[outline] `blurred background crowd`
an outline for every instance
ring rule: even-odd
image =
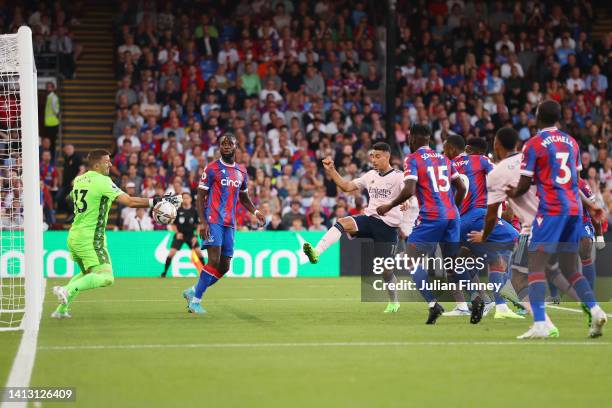
[[[433,130],[432,147],[441,153],[444,140],[452,134],[487,140],[490,153],[494,134],[501,127],[514,127],[524,142],[536,133],[535,108],[540,101],[553,98],[564,106],[561,128],[575,137],[581,145],[583,172],[601,205],[612,209],[612,172],[610,106],[612,32],[594,41],[589,30],[596,13],[590,1],[399,1],[396,8],[397,30],[394,73],[395,115],[390,118],[385,109],[385,2],[359,1],[304,1],[274,0],[201,2],[140,0],[118,2],[113,22],[116,51],[116,120],[111,131],[115,141],[112,176],[127,193],[148,197],[169,192],[196,192],[198,179],[208,163],[219,157],[217,139],[223,132],[232,132],[239,142],[235,160],[245,165],[249,174],[249,190],[255,204],[268,216],[267,230],[325,230],[337,217],[360,213],[368,201],[365,193],[343,194],[322,171],[321,158],[332,156],[341,175],[355,178],[368,168],[368,150],[375,141],[386,141],[394,147],[393,164],[401,168],[402,157],[408,153],[409,127],[416,123],[429,125]],[[37,46],[69,52],[71,61],[78,57],[78,39],[70,38],[70,25],[79,22],[60,6],[47,11],[2,8],[0,1],[0,23],[8,32],[27,22],[37,34]],[[64,170],[58,171],[49,141],[43,139],[41,151],[41,178],[49,225],[54,211],[69,211],[65,188],[84,167],[71,146],[63,146]],[[129,229],[132,217],[149,217],[120,209],[114,222],[119,229]],[[257,229],[255,219],[240,206],[237,217],[238,229]],[[388,134],[387,119],[393,121],[393,134]],[[71,76],[70,63],[63,74]]]

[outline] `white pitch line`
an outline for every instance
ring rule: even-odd
[[[6,387],[28,387],[30,383],[32,371],[36,357],[37,349],[38,331],[39,333],[40,316],[34,328],[29,330],[24,330],[17,353],[14,359],[13,364],[6,383]],[[8,402],[7,390],[3,397],[2,408],[24,408],[27,406],[26,402]],[[42,293],[45,294],[46,280],[43,279],[43,287]]]
[[[113,345],[86,345],[40,346],[37,350],[44,351],[75,350],[122,350],[145,349],[179,349],[184,348],[199,349],[232,349],[279,348],[301,348],[340,347],[376,347],[395,346],[399,347],[414,346],[482,346],[491,345],[495,346],[504,345],[531,345],[554,346],[604,346],[612,344],[608,342],[592,341],[575,341],[561,342],[553,340],[545,341],[483,341],[469,342],[405,341],[389,342],[385,341],[375,342],[300,342],[256,343],[206,343],[184,344],[135,344]]]
[[[545,307],[550,308],[565,311],[567,311],[577,313],[582,313],[584,312],[580,309],[570,308],[554,305],[548,305]],[[609,313],[605,314],[609,317],[612,317],[612,314]]]
[[[239,301],[267,301],[271,302],[276,301],[286,302],[293,301],[351,301],[360,302],[361,298],[217,298],[215,299],[206,299],[205,303],[216,302]],[[105,299],[83,300],[76,300],[75,303],[102,303],[147,302],[185,302],[185,300],[178,297],[174,299]],[[48,300],[47,303],[57,303],[57,301],[52,300]],[[372,303],[371,301],[366,303]]]

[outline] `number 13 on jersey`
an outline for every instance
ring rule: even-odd
[[[87,209],[87,203],[85,200],[86,195],[88,191],[88,190],[83,189],[79,190],[75,189],[72,192],[74,204],[75,208],[76,208],[77,212],[82,213],[86,211]]]

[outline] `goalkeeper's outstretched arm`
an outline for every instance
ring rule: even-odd
[[[149,198],[135,197],[131,196],[127,194],[121,194],[115,200],[120,204],[132,208],[149,208],[153,207],[158,203],[163,200],[167,201],[174,205],[178,208],[183,199],[180,195],[174,196],[169,196]]]
[[[121,194],[115,199],[118,203],[124,206],[132,208],[148,208],[153,206],[153,199],[144,198],[138,197],[133,197],[127,194]]]

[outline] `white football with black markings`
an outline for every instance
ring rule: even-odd
[[[175,206],[171,203],[167,201],[161,201],[155,205],[152,211],[152,215],[155,222],[161,225],[168,225],[173,223],[177,215],[177,210]]]

